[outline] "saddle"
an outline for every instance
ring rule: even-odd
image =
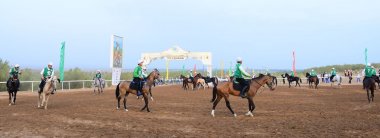
[[[238,82],[234,81],[233,82],[233,89],[237,91],[241,91],[243,88]],[[250,84],[249,86],[250,82],[250,80],[246,80],[247,86],[246,90],[243,92],[248,92],[250,88]]]
[[[134,90],[138,90],[139,86],[138,82],[131,81],[129,88]]]

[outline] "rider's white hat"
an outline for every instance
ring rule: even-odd
[[[190,70],[191,73],[193,70]]]
[[[16,69],[18,66],[19,68],[19,64],[15,64]]]
[[[332,70],[334,69],[336,68],[332,68]]]
[[[310,70],[313,71],[314,71],[314,69]]]
[[[236,59],[237,62],[242,62],[242,58],[241,57],[237,57],[237,61]]]
[[[47,64],[52,66],[53,64],[54,63],[50,62]]]
[[[371,63],[367,63],[367,66],[371,66]]]
[[[143,58],[142,60],[141,58],[139,61],[138,59],[138,64],[140,64],[144,62]]]
[[[96,71],[100,73],[102,71],[98,70]]]

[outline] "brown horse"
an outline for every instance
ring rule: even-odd
[[[315,86],[314,88],[317,89],[319,88],[317,87],[319,83],[319,78],[316,76],[311,76],[310,73],[307,72],[306,75],[307,79],[308,77],[309,88],[313,88],[312,87],[313,82]]]
[[[183,86],[181,87],[185,90],[188,90],[190,88],[189,84],[193,84],[193,82],[188,78],[183,75],[180,75],[180,79],[184,80],[183,81]],[[194,89],[192,86],[192,91]]]
[[[126,104],[126,99],[130,93],[136,95],[138,91],[129,87],[130,86],[130,82],[124,81],[118,84],[116,88],[115,93],[117,101],[117,109],[120,109],[120,102],[121,98],[124,98],[123,104],[124,102],[124,107],[125,111],[128,111]],[[146,109],[147,109],[147,112],[150,112],[148,105],[149,99],[148,101],[148,96],[149,90],[146,88],[142,88],[142,93],[141,91],[144,100],[145,102],[145,106],[140,110],[142,111]]]
[[[376,80],[374,80],[378,78],[373,78],[373,77],[371,78],[365,78],[363,81],[364,88],[366,89],[367,93],[368,102],[371,103],[371,101],[374,102],[374,91],[376,87]]]
[[[264,75],[260,74],[260,76],[251,80],[250,81],[249,86],[250,84],[250,87],[247,93],[247,97],[249,105],[249,110],[247,114],[245,115],[249,116],[253,116],[252,112],[255,108],[255,105],[253,101],[253,98],[257,93],[259,89],[260,88],[266,84],[273,92],[275,86],[273,81],[273,77],[268,75]],[[219,89],[216,85],[213,89],[213,97],[211,101],[212,103],[213,101],[213,106],[211,114],[214,118],[215,114],[215,109],[220,100],[224,97],[226,104],[227,107],[235,117],[237,116],[230,106],[229,95],[238,96],[239,96],[240,92],[234,89],[233,86],[233,82],[228,82],[223,85],[224,86],[219,87]]]
[[[148,94],[153,102],[154,100],[152,93],[152,86],[156,85],[155,84],[155,80],[158,80],[160,76],[160,72],[156,69],[154,69],[148,76],[146,80],[145,87],[148,87],[149,92]]]
[[[58,80],[56,76],[54,76],[51,78],[46,79],[46,82],[43,88],[43,91],[38,93],[38,108],[43,107],[46,111],[48,102],[50,96],[53,91],[56,91],[57,83],[58,81],[60,84],[60,80],[59,78]]]

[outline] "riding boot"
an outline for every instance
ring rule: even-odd
[[[246,98],[247,97],[245,93],[245,92],[248,87],[249,86],[244,86],[242,90],[240,92],[240,97],[242,98]]]

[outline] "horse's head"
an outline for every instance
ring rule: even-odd
[[[52,88],[53,91],[55,91],[57,87],[57,82],[60,83],[60,79],[55,76],[51,77],[46,80],[46,83],[45,88],[47,86],[50,90]]]
[[[275,78],[273,76],[267,75],[262,76],[264,77],[264,80],[266,84],[267,84],[271,91],[275,90],[276,85],[275,80]]]
[[[306,72],[306,77],[309,77],[310,75],[310,73],[308,72]]]
[[[285,73],[285,77],[289,77],[290,75],[287,73]]]
[[[155,69],[148,75],[152,77],[153,77],[154,81],[156,79],[159,79],[160,75],[160,72],[156,69]]]
[[[18,80],[18,74],[14,74],[12,78],[14,80]]]

